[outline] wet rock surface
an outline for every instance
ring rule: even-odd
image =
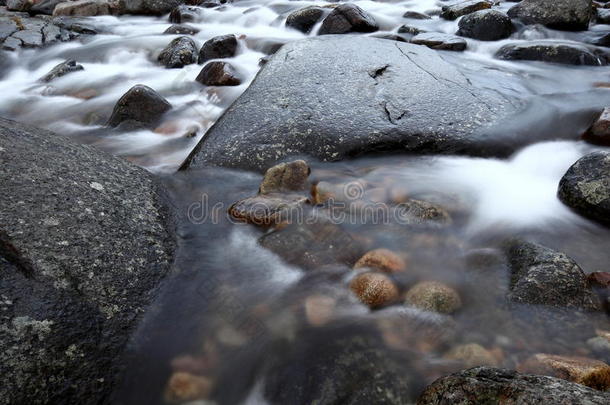
[[[414,36],[410,41],[412,44],[421,45],[437,50],[462,51],[466,49],[467,45],[465,40],[457,36],[448,34],[436,33],[429,33],[420,33]]]
[[[587,30],[592,13],[591,0],[524,0],[507,11],[511,18],[519,19],[527,24],[542,24],[554,29],[577,30]]]
[[[511,60],[519,60],[538,61],[563,64],[574,65],[603,66],[608,65],[605,58],[595,53],[589,48],[583,45],[572,43],[565,43],[546,41],[540,41],[530,41],[526,43],[518,44],[508,44],[499,49],[495,56],[500,59]]]
[[[357,32],[365,33],[377,31],[379,28],[373,17],[368,14],[359,7],[353,4],[347,3],[338,6],[325,18],[318,33],[319,35],[334,34],[343,34]]]
[[[325,160],[336,160],[369,152],[400,151],[441,152],[485,154],[489,146],[483,137],[474,134],[504,117],[517,108],[518,103],[470,85],[465,77],[433,51],[424,47],[380,39],[345,36],[323,37],[287,44],[265,65],[252,84],[212,127],[205,138],[192,153],[187,164],[195,167],[206,164],[262,170],[291,155],[306,154]],[[330,66],[323,61],[332,56],[348,61],[345,68]],[[292,86],[293,77],[304,77],[301,86]],[[309,75],[314,65],[319,73],[314,78]],[[456,105],[450,99],[470,100]],[[370,95],[364,99],[361,94]]]
[[[160,120],[163,114],[171,109],[171,104],[150,87],[142,85],[136,85],[129,90],[119,99],[115,105],[111,116],[107,125],[115,127],[121,124],[123,125],[148,127],[156,125]]]
[[[194,41],[188,37],[184,36],[175,39],[170,42],[167,47],[162,50],[158,57],[158,61],[166,67],[169,68],[180,68],[187,65],[197,63],[197,47]]]
[[[77,26],[78,20],[69,20],[70,17],[63,17],[63,19],[54,19],[45,15],[41,15],[33,17],[26,13],[12,12],[0,8],[0,43],[3,50],[14,51],[24,48],[36,48],[74,39],[83,34],[95,34],[95,31],[91,30],[87,31],[79,30]]]
[[[599,310],[599,303],[588,282],[586,276],[582,270],[574,261],[564,254],[537,244],[516,241],[511,243],[507,250],[511,271],[510,290],[508,297],[511,301],[539,305],[546,305],[562,307],[568,307],[586,310]]]
[[[287,17],[286,22],[286,26],[295,29],[304,33],[309,33],[317,22],[321,20],[329,11],[321,7],[311,6],[296,11],[292,13]]]
[[[485,0],[467,0],[469,1],[458,2],[447,6],[443,6],[442,12],[439,17],[449,20],[454,20],[460,17],[477,11],[491,8],[492,2]]]
[[[519,404],[537,404],[552,399],[555,404],[569,404],[586,403],[598,405],[607,403],[610,399],[610,394],[592,389],[582,385],[551,377],[525,374],[521,374],[511,370],[485,367],[479,367],[462,371],[439,379],[427,388],[417,401],[417,405],[440,405],[460,403],[466,404],[497,403],[501,399]]]
[[[49,82],[55,79],[66,75],[73,72],[84,70],[83,66],[79,64],[73,60],[70,60],[63,62],[54,67],[51,71],[38,80],[45,82]]]
[[[79,146],[56,134],[2,119],[0,123],[0,156],[4,166],[0,175],[4,190],[0,197],[3,209],[0,215],[0,253],[2,309],[0,316],[0,404],[32,403],[98,403],[108,396],[121,371],[120,356],[131,332],[153,296],[156,288],[169,269],[173,251],[173,239],[162,190],[146,171],[86,146]]]
[[[507,38],[514,32],[514,27],[510,18],[505,14],[496,10],[482,10],[464,16],[458,23],[459,28],[456,34],[462,36],[487,41],[493,41]]]
[[[212,86],[236,86],[242,83],[241,82],[235,69],[232,65],[226,62],[208,62],[203,68],[195,80],[203,85]]]
[[[201,64],[213,59],[226,58],[233,57],[236,53],[238,44],[236,36],[231,34],[229,35],[224,35],[215,37],[205,42],[202,47],[199,54],[198,63]]]
[[[610,225],[610,153],[606,152],[595,152],[581,158],[568,170],[559,183],[558,196],[561,201],[581,215],[606,225]]]

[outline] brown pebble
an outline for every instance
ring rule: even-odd
[[[166,401],[170,403],[180,403],[208,398],[212,389],[212,383],[210,379],[206,377],[198,376],[184,372],[174,372],[170,378],[166,389],[165,396]]]
[[[321,295],[313,295],[306,298],[304,305],[305,313],[308,323],[313,326],[322,326],[328,323],[332,319],[334,311],[336,305],[336,301],[333,297]]]
[[[362,302],[372,308],[377,308],[382,307],[397,301],[399,294],[398,289],[391,279],[384,274],[368,272],[362,273],[353,278],[350,284],[350,288]]]
[[[388,249],[380,248],[368,252],[357,261],[354,267],[356,269],[366,267],[388,273],[395,273],[405,271],[407,267],[406,261],[396,253]]]
[[[443,283],[435,281],[424,281],[415,285],[407,292],[405,303],[425,310],[438,312],[445,314],[450,314],[458,310],[462,304],[459,294],[452,288]]]

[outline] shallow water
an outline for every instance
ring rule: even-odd
[[[259,174],[213,168],[174,173],[203,134],[256,77],[264,44],[299,40],[307,36],[284,27],[287,14],[304,6],[332,4],[320,1],[282,1],[244,0],[214,9],[200,9],[199,21],[187,23],[201,30],[194,38],[198,46],[214,36],[232,33],[240,37],[238,54],[230,60],[244,81],[239,87],[204,87],[194,81],[202,66],[193,64],[180,69],[164,69],[155,61],[160,50],[176,36],[161,34],[169,25],[167,17],[97,17],[90,20],[101,32],[94,37],[12,55],[15,65],[0,82],[0,115],[43,126],[119,155],[162,176],[177,210],[179,247],[174,273],[138,330],[130,348],[130,363],[123,386],[116,394],[116,403],[164,404],[164,390],[172,371],[188,369],[215,382],[212,397],[221,404],[265,402],[270,363],[288,361],[284,345],[305,346],[345,327],[353,333],[376,331],[402,361],[413,382],[413,395],[439,375],[464,368],[444,356],[459,343],[477,343],[498,353],[497,365],[511,368],[533,352],[590,354],[585,343],[595,325],[608,326],[604,314],[584,316],[583,328],[568,328],[563,314],[549,316],[556,324],[540,323],[536,309],[503,305],[508,284],[507,267],[499,248],[505,240],[519,235],[567,253],[587,272],[608,270],[610,231],[575,214],[556,199],[558,180],[579,157],[598,148],[577,140],[601,106],[610,105],[610,91],[598,86],[610,83],[609,69],[500,61],[492,56],[505,43],[533,39],[581,40],[587,34],[561,32],[538,27],[521,27],[510,39],[486,43],[468,39],[468,50],[462,53],[442,52],[442,57],[452,63],[475,84],[526,101],[527,108],[496,131],[508,142],[530,143],[506,159],[441,156],[363,158],[337,163],[309,162],[312,168],[311,180],[356,185],[359,197],[392,210],[391,196],[397,192],[445,206],[454,219],[448,226],[413,231],[392,220],[377,221],[352,215],[335,225],[369,249],[385,247],[409,256],[409,273],[395,277],[402,293],[419,280],[441,280],[455,287],[463,299],[463,310],[450,319],[401,305],[372,313],[352,296],[346,286],[353,272],[334,268],[312,273],[262,247],[258,240],[272,232],[230,221],[226,211],[233,202],[256,194],[261,178]],[[174,107],[157,129],[117,133],[104,126],[117,99],[134,84],[147,84],[167,98]],[[354,2],[373,15],[385,33],[395,32],[404,24],[451,34],[457,30],[457,21],[403,19],[404,11],[439,12],[441,2],[423,1]],[[66,58],[73,58],[86,68],[44,85],[36,80]],[[332,304],[331,317],[322,325],[312,325],[306,314],[310,297]],[[195,125],[198,135],[189,139],[184,134]],[[594,26],[594,31],[610,30],[610,26]],[[543,138],[557,141],[538,143]]]

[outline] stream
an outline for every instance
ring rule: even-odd
[[[502,129],[504,135],[527,133],[533,141],[505,159],[458,156],[366,156],[340,162],[308,161],[311,185],[328,184],[355,188],[356,195],[347,195],[349,214],[331,223],[333,231],[345,236],[336,248],[347,253],[355,242],[359,253],[381,248],[400,253],[409,270],[391,275],[402,294],[417,282],[433,280],[452,286],[461,296],[461,310],[452,315],[440,315],[400,304],[371,311],[346,288],[352,275],[335,263],[314,268],[263,246],[274,230],[235,222],[226,212],[233,203],[256,194],[263,176],[259,173],[213,167],[176,171],[208,129],[253,81],[267,52],[282,44],[316,35],[320,22],[309,35],[284,27],[290,12],[311,5],[329,5],[322,1],[237,0],[219,7],[198,9],[197,20],[187,24],[200,30],[192,37],[198,46],[218,35],[235,34],[239,40],[237,55],[229,59],[243,81],[239,86],[205,87],[194,80],[202,67],[194,63],[179,69],[166,69],[157,62],[157,54],[176,36],[163,34],[170,25],[168,17],[102,16],[87,19],[99,34],[84,39],[11,54],[13,66],[0,81],[0,116],[50,129],[117,155],[158,175],[167,187],[177,213],[178,250],[171,279],[166,283],[132,339],[124,381],[113,397],[116,404],[244,404],[289,403],[279,389],[292,381],[306,381],[338,340],[360,334],[389,352],[392,366],[405,374],[413,398],[437,377],[465,368],[451,352],[456,345],[475,344],[485,347],[489,364],[512,369],[533,353],[590,354],[586,342],[596,328],[609,326],[604,313],[544,312],[526,305],[507,306],[504,299],[510,282],[501,246],[516,236],[561,251],[576,261],[585,273],[608,271],[610,230],[576,214],[557,199],[557,184],[567,169],[583,155],[605,148],[574,140],[591,122],[591,114],[610,104],[610,68],[504,61],[492,57],[505,44],[534,39],[584,41],[591,32],[568,32],[521,24],[509,39],[487,42],[470,39],[465,52],[442,52],[442,56],[474,83],[501,94],[535,101],[516,120]],[[155,129],[111,130],[105,125],[116,101],[135,84],[146,84],[164,96],[174,108]],[[436,14],[443,3],[434,0],[408,1],[354,1],[377,20],[381,30],[367,35],[395,34],[402,24],[438,32],[455,33],[458,22],[440,19],[420,20],[402,18],[406,10]],[[405,227],[392,208],[405,196],[443,205],[451,219],[434,227]],[[180,401],[167,395],[168,381],[177,370],[197,375],[210,400]],[[74,59],[85,68],[44,84],[37,80],[63,60]],[[387,215],[380,217],[360,215],[365,204],[377,204]],[[537,142],[542,134],[556,134],[553,141]],[[315,205],[304,214],[316,216],[323,209]],[[610,25],[594,25],[592,31],[608,32]],[[515,3],[502,3],[498,9],[505,11]]]

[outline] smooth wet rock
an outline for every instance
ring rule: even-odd
[[[172,108],[171,104],[164,98],[155,91],[149,87],[144,85],[136,85],[130,89],[119,99],[115,105],[111,116],[108,122],[109,125],[114,127],[126,122],[132,122],[147,127],[152,127],[160,121],[162,115]]]
[[[450,314],[455,312],[461,308],[462,304],[460,296],[454,289],[443,283],[435,281],[423,281],[410,288],[405,297],[405,304],[414,306],[424,310],[446,314]]]
[[[166,48],[162,50],[158,57],[158,61],[167,68],[181,68],[187,65],[197,63],[197,47],[195,43],[190,37],[182,36],[171,41]]]
[[[498,361],[491,351],[476,343],[469,343],[456,346],[443,356],[446,359],[460,362],[465,368],[469,368],[481,366],[492,366],[490,367],[498,366]]]
[[[187,22],[195,22],[199,19],[198,7],[193,7],[181,5],[172,10],[169,16],[169,22],[179,24]]]
[[[248,198],[238,201],[230,207],[228,212],[235,220],[265,227],[278,225],[290,218],[290,210],[299,210],[299,207],[307,202],[307,198],[298,194],[294,195],[280,194],[267,194]]]
[[[117,7],[117,6],[105,0],[79,0],[75,1],[72,1],[60,3],[54,8],[53,15],[56,16],[92,16],[109,15],[114,13]]]
[[[403,18],[408,18],[412,19],[425,20],[431,19],[431,18],[428,14],[416,12],[414,11],[408,11],[403,14]]]
[[[606,59],[594,52],[586,46],[573,43],[564,43],[552,41],[538,40],[525,43],[505,45],[496,52],[495,57],[506,60],[517,60],[538,61],[562,64],[575,65],[604,66],[607,65]]]
[[[469,14],[460,19],[458,25],[459,29],[455,34],[465,37],[486,41],[493,41],[507,38],[514,32],[514,27],[510,18],[505,14],[496,10],[481,10]]]
[[[407,264],[401,256],[390,250],[381,248],[382,249],[376,249],[368,252],[359,259],[354,266],[355,269],[364,268],[368,268],[387,273],[395,273],[405,271],[407,268]]]
[[[322,160],[336,160],[372,152],[412,152],[485,154],[488,147],[495,149],[479,132],[516,110],[518,103],[472,85],[454,66],[444,61],[438,53],[425,47],[363,36],[322,36],[287,44],[263,67],[251,85],[223,115],[194,150],[183,167],[210,164],[221,166],[253,169],[261,171],[289,157],[306,154]],[[326,63],[331,59],[345,61],[339,66]],[[296,77],[301,78],[298,86],[293,84]]]
[[[564,254],[538,244],[520,241],[513,241],[507,249],[507,256],[510,264],[511,274],[508,297],[512,302],[572,308],[593,311],[599,309],[599,303],[588,282],[586,276],[580,267],[570,258]]]
[[[236,71],[231,64],[224,62],[209,62],[204,66],[195,80],[203,85],[212,86],[236,86],[241,84],[241,82]]]
[[[304,33],[309,33],[318,21],[319,22],[328,12],[328,10],[321,7],[313,6],[309,6],[291,13],[286,20],[286,26],[295,29]]]
[[[454,20],[460,17],[477,11],[491,8],[493,2],[485,0],[469,0],[467,1],[459,2],[447,6],[443,6],[441,11],[440,17],[449,20]]]
[[[610,107],[606,107],[590,128],[587,131],[583,136],[583,139],[588,142],[598,145],[606,146],[610,146]]]
[[[379,28],[374,18],[359,7],[350,3],[345,3],[338,6],[325,18],[317,35],[356,33],[365,33],[377,31]]]
[[[168,13],[176,7],[184,3],[184,0],[122,0],[120,9],[122,14],[145,15],[154,15],[159,16]]]
[[[68,60],[57,65],[48,73],[39,79],[40,81],[45,82],[49,82],[57,78],[68,74],[74,72],[84,70],[84,67],[76,62],[75,60]]]
[[[417,27],[415,27],[408,25],[403,25],[399,27],[397,32],[400,34],[406,34],[414,36],[423,33],[427,32],[427,31]]]
[[[467,45],[466,41],[464,39],[454,35],[431,32],[416,34],[410,41],[412,44],[421,45],[437,50],[462,51],[466,49]]]
[[[610,225],[610,152],[598,151],[587,155],[578,160],[566,173],[562,178],[559,184],[558,196],[561,201],[581,215],[606,225]]]
[[[550,28],[568,30],[587,30],[592,14],[591,0],[523,0],[508,10],[508,17],[519,19],[527,24],[542,24]]]
[[[0,292],[3,309],[0,313],[0,404],[103,403],[109,396],[122,370],[121,355],[137,323],[151,301],[160,282],[169,271],[173,252],[173,238],[163,190],[148,172],[91,147],[73,144],[70,139],[51,132],[0,119],[0,181],[3,190],[0,194]]]
[[[291,162],[281,163],[268,169],[261,183],[259,190],[259,194],[267,194],[277,192],[291,192],[306,191],[308,187],[308,177],[310,173],[310,169],[306,162],[302,160],[296,160]]]
[[[174,24],[167,28],[163,33],[164,34],[181,35],[195,35],[200,32],[200,30],[194,27],[187,25]]]
[[[212,59],[227,58],[235,56],[237,50],[238,44],[236,36],[232,34],[227,35],[217,36],[205,42],[200,50],[198,63],[202,64]]]
[[[378,308],[386,306],[396,302],[399,297],[399,290],[392,280],[387,276],[381,273],[367,272],[356,275],[350,282],[349,288],[358,298],[364,304],[372,308]]]
[[[517,370],[522,373],[539,374],[560,378],[580,384],[602,391],[607,391],[610,387],[610,366],[602,361],[584,357],[574,356],[564,356],[539,353],[529,358],[522,363],[518,365]]]
[[[458,372],[439,379],[426,388],[417,401],[417,405],[484,404],[493,404],[506,403],[528,405],[543,404],[551,399],[554,404],[568,405],[575,404],[604,405],[610,401],[610,393],[594,390],[582,385],[551,377],[516,373],[516,371],[489,367],[478,367]]]

